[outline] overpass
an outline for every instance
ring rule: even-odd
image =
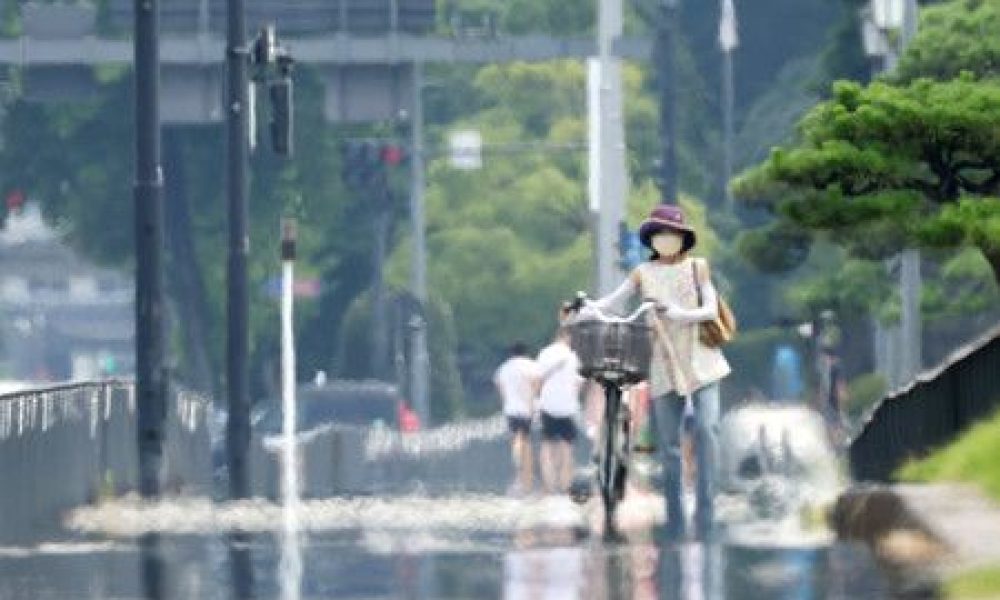
[[[599,53],[595,38],[560,39],[542,35],[497,36],[488,25],[470,29],[458,23],[451,24],[452,36],[436,34],[434,4],[428,0],[336,0],[332,2],[252,0],[246,4],[251,27],[273,21],[296,62],[318,68],[325,90],[324,114],[330,122],[363,122],[392,119],[413,106],[413,65],[431,63],[500,63],[518,61],[535,62],[563,58],[583,59]],[[99,10],[89,5],[21,5],[22,35],[0,40],[0,65],[22,72],[26,99],[44,102],[74,101],[96,94],[102,83],[94,67],[109,65],[129,66],[133,58],[131,31],[131,1],[111,0]],[[224,3],[219,0],[177,0],[162,7],[160,40],[162,119],[165,125],[209,124],[222,122],[225,45],[224,30]],[[652,43],[648,38],[621,37],[612,44],[612,53],[623,58],[645,60],[651,55]]]
[[[504,37],[491,39],[431,37],[397,33],[371,37],[336,32],[329,34],[284,38],[297,63],[323,66],[374,65],[445,62],[487,63],[521,61],[542,61],[563,58],[584,58],[598,54],[596,41],[587,38],[561,39],[540,35]],[[0,64],[25,68],[85,66],[90,67],[106,64],[131,64],[133,47],[131,40],[104,39],[89,36],[75,39],[51,39],[23,37],[0,40]],[[188,36],[164,36],[160,45],[161,62],[166,67],[222,67],[224,57],[224,39],[216,34],[193,34]],[[643,60],[648,59],[652,44],[648,38],[622,37],[613,45],[615,54],[623,58]]]

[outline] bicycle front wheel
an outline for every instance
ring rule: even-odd
[[[607,520],[612,519],[619,503],[623,497],[627,475],[627,466],[623,452],[628,443],[627,421],[621,418],[621,411],[623,410],[621,390],[614,386],[608,385],[605,391],[604,435],[601,460],[599,467],[599,483]]]

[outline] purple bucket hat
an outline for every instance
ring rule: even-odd
[[[669,229],[681,233],[684,239],[681,253],[686,252],[696,245],[696,235],[693,229],[686,224],[683,212],[677,205],[660,204],[653,209],[648,218],[641,223],[639,230],[639,237],[642,244],[652,250],[651,241],[652,236],[659,232]]]

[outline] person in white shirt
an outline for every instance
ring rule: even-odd
[[[579,373],[580,361],[570,346],[568,330],[561,327],[552,343],[541,351],[537,360],[540,373],[539,406],[542,428],[541,470],[543,482],[548,493],[562,493],[568,491],[572,481],[574,464],[572,446],[576,436],[576,420],[579,409],[579,397],[584,380]]]
[[[540,373],[536,362],[528,356],[528,352],[524,343],[518,342],[511,346],[508,359],[498,367],[494,374],[493,380],[502,400],[502,410],[507,419],[509,429],[512,435],[512,457],[515,468],[515,479],[511,490],[517,493],[529,493],[533,486],[533,461],[531,443],[529,434],[532,415],[534,411],[534,398]]]

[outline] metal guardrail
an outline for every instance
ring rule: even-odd
[[[463,493],[502,493],[508,485],[513,470],[506,422],[501,416],[447,425],[415,433],[402,433],[384,428],[332,426],[298,435],[301,493],[304,498],[319,498],[348,495],[400,494],[432,490],[436,493],[459,491]],[[280,443],[277,438],[260,439],[256,434],[251,445],[254,495],[276,499],[280,492]]]
[[[988,416],[1000,406],[1000,324],[977,340],[958,349],[936,367],[923,372],[909,385],[887,396],[868,413],[859,432],[850,444],[850,463],[854,477],[859,480],[890,481],[896,469],[910,459],[923,457],[931,450],[952,440],[976,421]]]
[[[137,489],[138,477],[135,385],[127,379],[75,383],[0,395],[0,475],[4,483],[0,496],[0,544],[35,542],[59,536],[61,530],[60,515],[66,510],[95,500],[104,495],[121,494]],[[176,389],[171,396],[171,414],[167,421],[164,452],[164,481],[168,493],[192,489],[208,493],[207,487],[211,484],[211,461],[209,449],[208,416],[211,401],[205,396]]]

